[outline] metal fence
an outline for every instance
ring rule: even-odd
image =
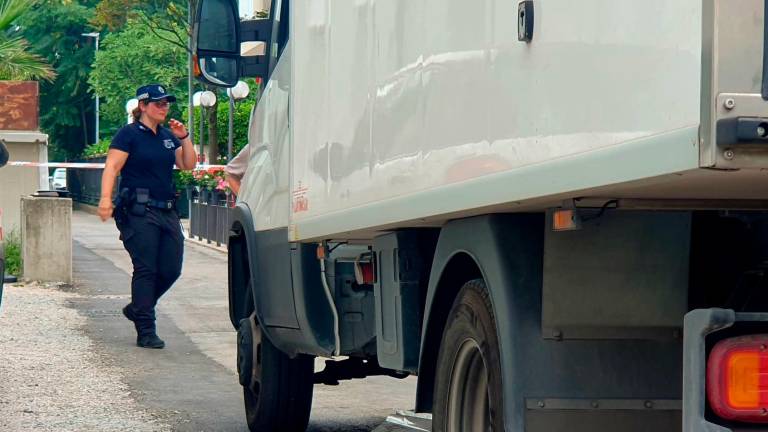
[[[103,169],[70,169],[67,169],[67,187],[74,201],[91,205],[98,205],[100,199],[101,187],[101,180]],[[103,163],[106,159],[105,157],[86,160],[86,162],[95,163]]]
[[[228,242],[229,223],[232,210],[229,201],[229,196],[224,194],[204,189],[200,190],[192,189],[190,193],[190,230],[189,237],[196,237],[201,241],[205,241],[210,244],[214,243],[218,246],[226,245]]]

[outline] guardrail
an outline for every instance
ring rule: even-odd
[[[232,211],[232,204],[233,196],[216,191],[194,188],[188,188],[190,199],[189,205],[190,223],[190,230],[189,237],[196,237],[201,241],[205,241],[209,244],[215,243],[218,247],[228,243],[229,222]]]

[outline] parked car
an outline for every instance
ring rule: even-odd
[[[67,189],[67,172],[66,168],[56,168],[52,176],[52,187],[54,190],[61,189]]]
[[[4,244],[3,239],[4,235],[2,225],[2,209],[0,209],[0,305],[2,302],[3,284],[4,280],[5,270],[5,265]],[[7,149],[2,140],[0,140],[0,168],[2,168],[7,162],[9,158],[9,154]]]

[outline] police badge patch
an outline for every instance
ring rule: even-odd
[[[170,149],[174,148],[174,144],[172,140],[170,139],[166,139],[163,141],[165,148]]]

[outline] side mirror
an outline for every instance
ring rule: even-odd
[[[2,167],[6,165],[9,159],[9,153],[5,144],[3,140],[0,140],[0,167]]]
[[[193,26],[193,37],[195,61],[195,74],[200,81],[219,87],[232,87],[236,85],[239,79],[240,61],[240,36],[238,7],[236,0],[199,0],[196,17]]]

